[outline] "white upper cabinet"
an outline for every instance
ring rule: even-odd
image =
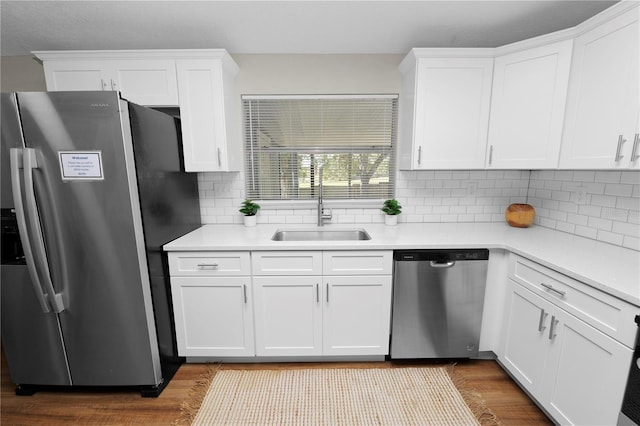
[[[400,113],[399,167],[403,170],[448,169],[477,169],[484,168],[489,115],[493,64],[493,49],[413,49],[400,65],[400,70],[404,76],[401,100]]]
[[[578,27],[579,34],[575,41],[560,162],[560,168],[577,169],[619,169],[638,168],[640,150],[638,146],[639,82],[640,77],[638,63],[639,51],[638,2],[620,2]]]
[[[158,59],[144,51],[129,51],[124,55],[118,52],[108,51],[93,52],[89,51],[75,51],[73,52],[34,52],[38,58],[43,61],[47,89],[51,91],[108,90],[120,91],[123,98],[135,103],[150,106],[174,106],[178,104],[178,98],[175,65],[175,61],[168,59]]]
[[[146,50],[68,51],[33,52],[36,57],[43,61],[47,89],[51,91],[65,91],[100,90],[119,91],[124,99],[144,106],[179,106],[181,116],[185,170],[191,172],[224,171],[239,171],[241,157],[241,144],[238,136],[240,125],[234,97],[235,77],[239,68],[224,49],[197,49],[193,50]]]
[[[571,39],[528,48],[528,41],[499,48],[498,53],[503,50],[509,50],[513,52],[497,56],[495,60],[488,144],[487,167],[499,169],[534,169],[557,168],[562,134],[562,129],[573,42]]]
[[[184,158],[186,171],[238,171],[241,155],[241,142],[238,138],[240,123],[237,119],[236,106],[234,100],[234,80],[239,68],[226,52],[221,52],[219,57],[211,59],[182,59],[176,61],[179,93],[180,97],[180,111],[183,129]]]

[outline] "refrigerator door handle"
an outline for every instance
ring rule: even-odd
[[[10,162],[12,190],[17,222],[21,237],[21,240],[28,270],[37,299],[44,313],[52,312],[46,300],[46,295],[42,289],[38,275],[35,266],[34,258],[29,237],[27,231],[26,219],[24,213],[24,208],[22,198],[22,192],[20,176],[20,171],[23,161],[23,150],[19,148],[11,148],[10,153]]]
[[[33,175],[33,169],[38,168],[36,156],[36,151],[32,148],[25,148],[22,155],[23,159],[24,193],[26,204],[26,211],[22,211],[28,219],[30,225],[29,229],[33,231],[33,236],[35,241],[31,241],[35,246],[31,248],[36,252],[35,263],[41,273],[39,282],[42,290],[46,296],[53,312],[58,313],[63,312],[65,308],[63,302],[62,295],[55,292],[51,279],[42,231],[40,225],[40,219],[35,197],[35,193]]]

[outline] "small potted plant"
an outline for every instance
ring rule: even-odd
[[[256,216],[261,205],[256,204],[249,199],[245,199],[242,204],[241,208],[238,211],[244,215],[244,222],[245,226],[256,226]]]
[[[381,209],[382,212],[385,213],[385,225],[396,225],[397,223],[398,215],[402,212],[402,207],[396,199],[389,199],[384,201],[383,207]]]

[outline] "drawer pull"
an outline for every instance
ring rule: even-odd
[[[549,340],[553,340],[556,336],[557,335],[556,331],[556,327],[559,322],[559,320],[555,319],[555,316],[552,316],[552,319],[550,325]]]
[[[200,269],[205,269],[209,268],[212,269],[218,269],[219,265],[220,264],[215,263],[209,264],[203,263],[197,264],[197,266]]]
[[[544,309],[541,309],[541,313],[540,314],[538,330],[539,332],[543,332],[546,327],[544,324],[546,319],[548,315],[548,313],[546,313]]]
[[[318,303],[320,302],[319,285],[318,283],[315,284],[316,292],[316,302]]]
[[[244,303],[246,304],[248,303],[247,292],[247,286],[245,285],[243,285],[243,289]]]
[[[564,291],[553,288],[554,287],[548,284],[542,283],[541,282],[541,286],[545,287],[547,289],[556,293],[562,297],[566,296],[566,292]]]
[[[326,302],[329,303],[329,283],[327,283],[326,286]]]

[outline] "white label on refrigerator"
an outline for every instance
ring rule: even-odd
[[[59,156],[61,171],[63,180],[104,180],[101,151],[66,151],[64,152],[58,152]]]

